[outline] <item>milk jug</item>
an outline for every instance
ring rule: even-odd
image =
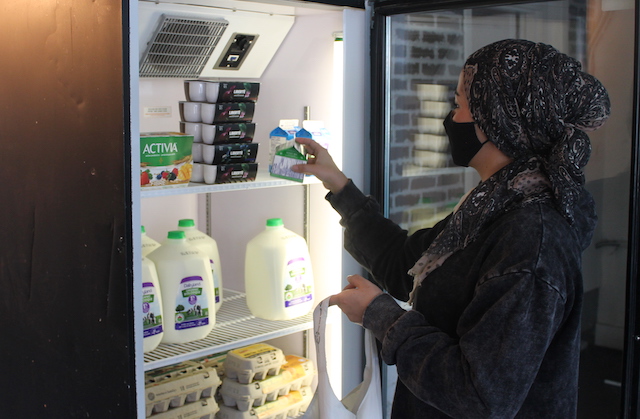
[[[249,241],[246,248],[245,263],[245,284],[247,305],[253,315],[257,317],[269,320],[283,320],[290,319],[307,314],[313,306],[313,291],[314,283],[308,248],[304,238],[285,228],[281,218],[267,219],[265,230]]]
[[[145,227],[141,225],[141,240],[142,256],[146,256],[155,249],[160,246],[160,243],[148,236],[146,233]]]
[[[188,243],[197,247],[209,257],[214,284],[215,298],[215,309],[217,313],[222,303],[223,294],[222,287],[222,278],[220,258],[216,241],[211,237],[204,233],[196,229],[194,219],[180,219],[178,225],[178,229],[185,232]]]
[[[195,246],[188,244],[184,231],[169,231],[166,239],[161,246],[149,254],[148,258],[155,262],[162,295],[162,302],[164,331],[161,343],[183,343],[204,338],[212,331],[215,321],[215,311],[214,306],[215,296],[209,258]]]
[[[161,341],[163,336],[162,307],[161,293],[155,264],[149,259],[143,256],[142,261],[142,295],[143,305],[142,309],[143,317],[143,352],[149,352],[156,348]]]

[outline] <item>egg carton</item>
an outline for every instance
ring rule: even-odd
[[[220,385],[221,381],[215,368],[204,366],[194,362],[188,361],[176,365],[148,372],[145,376],[145,389],[146,411],[147,418],[155,413],[160,413],[203,399],[212,398]]]
[[[292,391],[285,395],[279,397],[274,401],[268,402],[261,406],[242,411],[235,408],[223,405],[219,406],[219,411],[215,419],[285,419],[288,417],[294,417],[305,411],[308,407],[313,397],[313,392],[310,387],[301,387],[300,390]]]
[[[286,395],[293,390],[297,391],[304,386],[310,386],[316,373],[315,367],[312,361],[305,358],[292,355],[285,356],[286,363],[282,365],[280,373],[275,376],[271,376],[261,381],[255,381],[249,384],[243,384],[234,379],[225,377],[222,382],[219,393],[225,406],[233,406],[242,411],[246,411],[253,407],[261,406],[268,402],[274,401],[280,396]]]
[[[227,354],[226,353],[221,353],[209,355],[198,358],[191,360],[191,361],[206,367],[215,368],[217,372],[219,377],[224,377],[224,362],[226,358]]]
[[[214,419],[219,411],[219,406],[213,398],[209,398],[207,399],[202,399],[191,403],[187,403],[179,407],[170,409],[165,412],[155,414],[150,418],[155,419],[182,419],[186,418],[195,419]]]
[[[285,357],[281,350],[265,343],[258,343],[229,351],[224,362],[225,376],[234,379],[243,384],[248,384],[255,380],[264,380],[267,375],[277,375],[285,361]]]

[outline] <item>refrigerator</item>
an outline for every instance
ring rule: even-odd
[[[252,121],[255,125],[254,143],[258,143],[258,175],[254,181],[213,184],[191,182],[188,187],[167,189],[139,188],[133,187],[133,232],[143,224],[148,235],[161,243],[180,218],[193,218],[198,228],[217,240],[220,255],[223,283],[223,301],[213,330],[207,338],[183,345],[163,345],[144,355],[136,345],[136,368],[138,381],[147,371],[265,341],[287,353],[315,359],[315,347],[309,330],[312,326],[312,314],[285,321],[267,321],[253,316],[246,305],[244,276],[246,244],[264,229],[267,218],[283,218],[284,227],[304,237],[308,243],[314,275],[314,304],[340,290],[347,275],[361,270],[343,250],[339,217],[324,198],[327,191],[317,179],[306,177],[302,183],[270,177],[268,173],[270,150],[269,134],[283,120],[298,120],[298,127],[309,121],[321,121],[329,133],[328,146],[337,163],[360,184],[364,180],[365,97],[366,81],[366,16],[363,8],[299,2],[175,1],[158,3],[141,1],[133,5],[138,18],[131,17],[131,31],[138,34],[138,50],[131,41],[131,67],[132,83],[132,139],[136,132],[169,131],[181,129],[179,102],[187,100],[184,83],[189,79],[258,82],[260,89]],[[173,17],[206,23],[213,20],[228,25],[198,76],[173,75],[177,68],[188,70],[188,63],[163,67],[148,54],[164,21]],[[334,307],[327,331],[330,379],[338,396],[354,387],[361,381],[362,370],[361,339],[343,340],[343,336],[363,336],[359,327],[344,321],[339,310]],[[252,36],[256,38],[238,69],[218,68],[215,64],[239,34]],[[137,390],[138,412],[146,403],[144,392]],[[133,243],[135,262],[138,239],[134,234]],[[135,146],[132,141],[132,159],[137,162]],[[180,51],[170,53],[180,58]],[[134,290],[134,301],[140,301]]]
[[[385,214],[410,231],[427,226],[448,212],[459,197],[478,181],[473,172],[452,167],[434,148],[428,127],[438,122],[437,109],[451,105],[451,93],[465,56],[481,45],[505,37],[521,37],[548,42],[581,60],[587,69],[603,81],[612,96],[613,114],[606,126],[592,135],[593,155],[587,170],[587,186],[596,198],[601,222],[585,258],[584,367],[581,385],[581,399],[597,404],[580,407],[581,417],[636,417],[638,408],[637,288],[638,276],[638,176],[637,1],[605,1],[312,1],[279,0],[261,1],[203,0],[95,2],[80,4],[71,0],[39,2],[37,6],[17,0],[6,0],[0,6],[4,16],[12,16],[2,28],[2,51],[9,59],[0,67],[3,134],[0,141],[4,178],[1,190],[6,215],[1,220],[0,282],[3,286],[0,327],[6,338],[0,348],[4,360],[2,414],[19,417],[145,417],[144,374],[149,369],[252,342],[268,341],[288,352],[314,357],[309,317],[276,328],[258,323],[234,327],[234,321],[248,316],[231,312],[224,337],[176,354],[144,354],[142,350],[140,271],[140,226],[158,241],[181,218],[195,218],[198,228],[213,235],[221,249],[223,281],[231,302],[242,300],[244,244],[263,228],[266,217],[283,217],[286,226],[308,239],[318,285],[317,300],[341,289],[347,274],[363,272],[343,250],[337,216],[324,200],[325,189],[314,179],[291,185],[261,177],[251,184],[195,186],[178,191],[142,191],[139,184],[139,132],[179,130],[178,104],[185,96],[183,77],[141,77],[140,58],[153,31],[145,18],[147,8],[168,8],[170,12],[214,16],[271,16],[292,23],[257,75],[209,75],[210,79],[259,81],[262,87],[255,114],[260,165],[267,165],[268,133],[282,119],[323,120],[332,133],[331,152],[350,179],[381,202]],[[363,365],[360,327],[350,323],[335,309],[330,322],[329,365],[333,388],[340,397],[359,382]],[[396,379],[394,368],[383,365],[384,414],[388,415]],[[431,85],[446,93],[435,98],[427,93]],[[252,330],[250,336],[230,334]]]

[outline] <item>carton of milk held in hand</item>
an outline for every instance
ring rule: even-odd
[[[293,140],[289,140],[276,147],[275,154],[270,169],[271,176],[299,182],[303,182],[305,174],[295,172],[290,168],[294,165],[307,163],[306,153],[303,146]],[[310,133],[302,128],[297,134],[297,137],[301,137],[312,138]]]

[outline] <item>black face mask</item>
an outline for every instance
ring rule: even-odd
[[[444,120],[443,124],[448,137],[453,161],[456,165],[461,166],[468,167],[470,162],[482,147],[488,140],[482,143],[477,136],[475,129],[475,123],[471,122],[460,123],[453,121],[453,111],[451,111]]]

